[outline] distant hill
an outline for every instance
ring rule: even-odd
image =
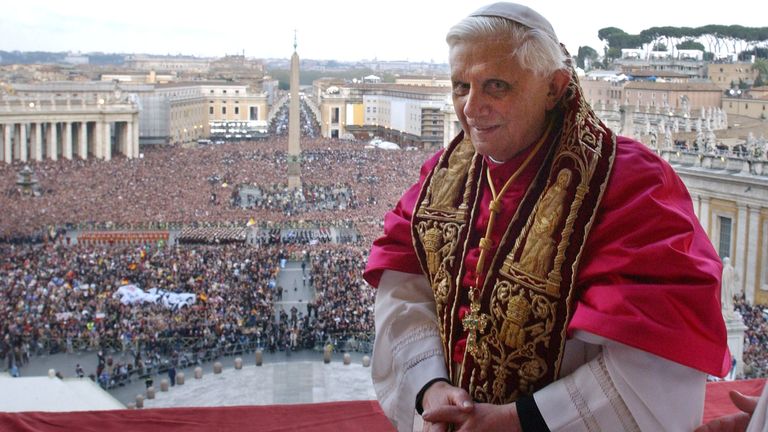
[[[75,63],[67,59],[73,57],[84,57],[88,58],[88,63],[94,65],[120,65],[124,64],[126,55],[122,54],[88,53],[80,54],[75,54],[63,52],[55,52],[33,51],[28,52],[22,51],[4,51],[0,50],[0,64],[52,64]]]

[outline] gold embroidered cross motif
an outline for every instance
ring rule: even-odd
[[[486,314],[480,313],[480,305],[477,301],[473,299],[470,306],[470,311],[462,320],[464,330],[469,332],[466,343],[466,351],[474,357],[477,357],[478,352],[477,339],[477,333],[483,334],[488,323],[488,318]]]

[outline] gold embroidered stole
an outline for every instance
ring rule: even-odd
[[[482,184],[483,158],[475,154],[471,142],[461,134],[448,147],[424,183],[413,214],[412,231],[415,249],[423,270],[429,279],[435,295],[439,325],[447,367],[455,385],[465,388],[476,401],[500,404],[512,402],[521,396],[530,394],[557,379],[562,359],[567,327],[572,315],[575,298],[574,283],[581,252],[609,177],[615,152],[615,136],[595,115],[581,97],[578,82],[574,76],[560,107],[565,113],[562,124],[552,134],[547,158],[529,187],[490,262],[478,302],[472,302],[473,328],[469,336],[474,346],[466,351],[462,365],[454,365],[451,360],[455,343],[466,334],[458,315],[459,306],[471,304],[465,288],[461,286],[465,258],[469,249],[470,229],[475,225]]]

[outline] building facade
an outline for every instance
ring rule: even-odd
[[[158,56],[134,55],[127,58],[125,62],[126,68],[131,69],[145,71],[161,71],[190,72],[205,73],[209,70],[212,60],[207,58],[201,58],[186,56]]]
[[[711,63],[706,66],[706,77],[709,79],[722,90],[726,90],[738,86],[740,82],[747,84],[752,84],[758,75],[757,71],[752,69],[752,64],[748,63]]]
[[[68,96],[45,99],[5,96],[0,102],[0,162],[11,163],[15,161],[71,159],[76,156],[82,159],[96,158],[107,160],[118,154],[130,158],[139,157],[138,122],[138,108],[135,103],[119,95],[94,99],[81,96],[76,99]]]
[[[140,145],[193,143],[202,138],[207,138],[211,132],[211,126],[221,122],[240,121],[255,122],[265,128],[268,109],[266,94],[249,92],[247,85],[222,81],[178,82],[163,84],[142,84],[93,81],[89,82],[52,82],[33,84],[13,84],[13,95],[29,100],[72,99],[76,105],[78,100],[93,101],[114,101],[117,94],[134,104],[138,110],[138,138]],[[57,106],[62,107],[63,102],[59,102]]]
[[[702,108],[721,107],[723,96],[722,90],[714,84],[709,82],[669,82],[582,80],[581,83],[585,96],[590,104],[594,106],[598,104],[609,105],[614,104],[664,109],[665,107],[674,110],[686,109],[690,111],[696,111]]]
[[[437,149],[442,145],[444,138],[444,116],[442,112],[450,93],[450,87],[441,87],[389,84],[348,84],[332,80],[319,80],[313,84],[313,98],[319,99],[321,132],[324,137],[346,137],[355,136],[361,139],[371,138],[375,136],[403,145]]]
[[[750,303],[768,304],[768,162],[763,149],[759,158],[747,158],[730,155],[710,155],[672,151],[662,151],[662,156],[669,161],[686,185],[692,198],[696,214],[721,258],[729,257],[737,275],[736,281],[737,291],[743,293]]]
[[[723,97],[723,110],[729,114],[738,115],[763,120],[768,119],[768,97],[764,96],[761,98],[743,98]]]

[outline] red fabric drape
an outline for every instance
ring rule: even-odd
[[[394,430],[376,401],[354,401],[312,404],[222,407],[180,408],[75,412],[56,413],[47,412],[0,413],[0,429],[4,432],[39,432],[48,431],[111,432],[151,431],[174,432],[228,432],[245,431],[276,432],[280,431],[353,432],[390,432]]]

